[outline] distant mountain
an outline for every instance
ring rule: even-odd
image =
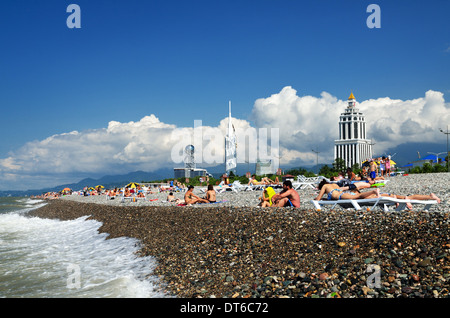
[[[430,152],[437,153],[446,152],[446,142],[438,143],[416,143],[412,142],[402,144],[394,148],[387,149],[385,153],[379,155],[381,156],[386,155],[390,155],[394,157],[390,158],[395,161],[400,167],[405,165],[413,161],[419,160],[421,158],[428,156]],[[445,154],[441,154],[440,157],[445,157]]]

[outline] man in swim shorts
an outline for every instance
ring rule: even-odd
[[[374,180],[376,177],[377,165],[372,158],[371,160],[370,158],[369,168],[370,174],[369,172],[369,177]]]
[[[295,189],[292,188],[292,183],[288,180],[283,182],[283,189],[279,194],[275,194],[272,198],[273,206],[284,207],[288,207],[290,206],[298,208],[300,207],[300,197],[298,193]]]
[[[205,203],[209,203],[209,201],[201,198],[194,194],[193,193],[194,186],[190,185],[189,184],[188,189],[185,195],[185,204]]]

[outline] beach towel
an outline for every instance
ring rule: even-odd
[[[227,200],[223,200],[223,201],[210,202],[206,203],[197,203],[194,205],[201,204],[213,204],[227,202]],[[181,203],[176,206],[187,206],[187,204],[183,203]]]

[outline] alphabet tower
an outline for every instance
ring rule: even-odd
[[[372,150],[372,144],[370,140],[366,139],[366,124],[364,115],[356,106],[356,100],[352,92],[348,99],[348,105],[344,112],[340,114],[339,131],[339,139],[335,140],[334,159],[340,158],[343,159],[347,167],[351,167],[355,164],[361,165],[361,163],[370,158],[372,158],[373,153]]]

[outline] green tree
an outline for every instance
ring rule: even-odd
[[[437,172],[435,173],[442,172],[447,172],[447,167],[440,164],[437,164],[433,166],[433,172]]]
[[[422,170],[420,166],[416,166],[414,167],[410,170],[411,171],[409,172],[413,174],[422,173]]]
[[[338,172],[346,170],[346,168],[345,161],[341,158],[336,158],[334,162],[333,163],[333,170],[336,172]]]
[[[433,168],[430,163],[424,163],[422,167],[422,173],[429,173],[433,172]]]
[[[327,177],[325,178],[330,178],[330,177],[335,175],[336,174],[334,170],[329,166],[327,165],[323,165],[325,166],[322,166],[319,172],[319,175],[322,176]]]
[[[312,177],[316,175],[313,172],[309,171],[306,169],[302,167],[297,168],[291,169],[286,172],[286,174],[294,175],[295,176],[302,175],[306,177]]]

